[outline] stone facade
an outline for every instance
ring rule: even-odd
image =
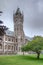
[[[0,54],[10,54],[14,53],[14,49],[15,37],[10,36],[6,35],[2,36],[0,36],[0,38],[3,40],[0,40]]]
[[[7,33],[2,36],[0,36],[0,54],[12,54],[21,53],[21,47],[22,45],[23,47],[24,43],[25,45],[28,40],[25,40],[25,36],[23,28],[23,23],[24,19],[23,12],[22,14],[19,8],[18,8],[16,12],[13,14],[14,26],[14,34],[12,36],[8,34]],[[12,34],[11,31],[10,33]]]

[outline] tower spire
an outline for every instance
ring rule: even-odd
[[[15,14],[17,15],[20,14],[21,15],[20,7],[19,9],[18,7]]]

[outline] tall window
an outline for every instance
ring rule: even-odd
[[[13,47],[12,45],[12,49],[13,51]]]
[[[12,41],[13,43],[13,39],[12,37]]]
[[[17,51],[17,47],[16,45],[16,49]]]
[[[0,44],[0,49],[2,49],[2,44]]]
[[[8,45],[8,51],[10,49],[10,45]]]
[[[8,38],[8,41],[10,41],[10,38]]]
[[[16,41],[17,43],[17,38]]]

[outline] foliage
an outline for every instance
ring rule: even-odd
[[[5,26],[4,26],[2,21],[0,19],[0,36],[4,35],[5,34],[7,33],[5,31],[9,29]]]
[[[40,54],[43,49],[43,37],[39,36],[35,36],[32,41],[28,42],[27,46],[26,44],[24,48],[25,50],[22,51],[32,51],[37,53],[37,58],[39,59]]]

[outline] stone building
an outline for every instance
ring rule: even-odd
[[[23,27],[24,17],[23,12],[22,14],[19,8],[16,9],[18,10],[14,13],[13,14],[14,26],[14,32],[8,30],[5,32],[7,33],[2,36],[0,36],[0,54],[16,54],[16,53],[20,54],[21,52],[21,46],[22,46],[27,43],[25,42],[28,42],[28,38],[27,40],[26,37],[24,33]]]

